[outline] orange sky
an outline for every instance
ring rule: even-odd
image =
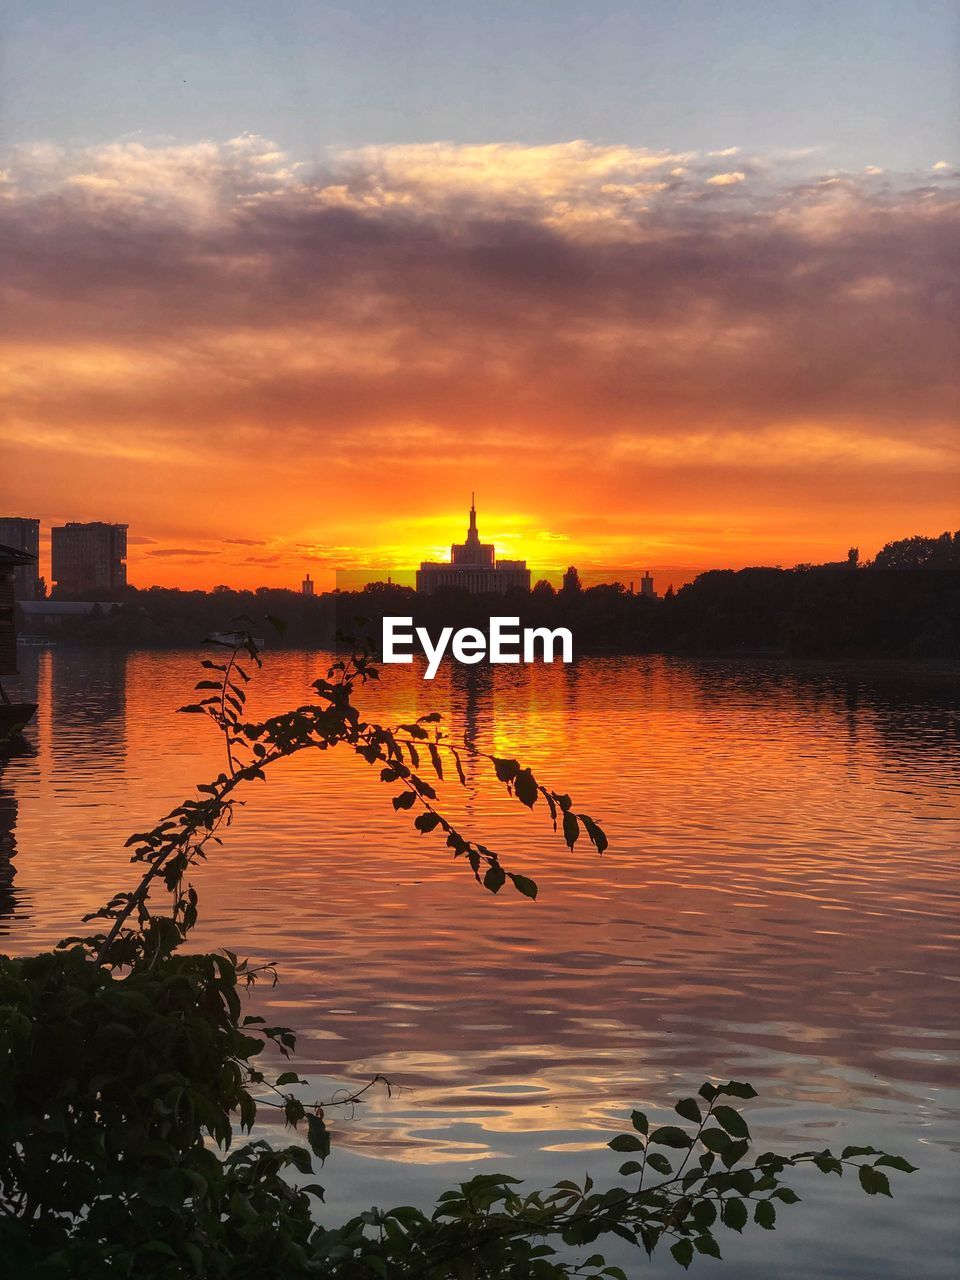
[[[481,533],[506,555],[526,557],[536,576],[576,563],[586,576],[633,578],[646,566],[681,578],[680,568],[842,559],[851,544],[871,556],[886,539],[957,527],[958,461],[955,294],[946,271],[957,255],[956,172],[800,174],[790,158],[662,152],[588,145],[393,146],[330,154],[310,170],[254,136],[222,143],[154,147],[128,142],[77,151],[21,148],[1,190],[4,437],[0,513],[130,524],[129,580],[138,585],[297,585],[306,570],[325,588],[340,569],[396,574],[462,539],[470,491],[477,490]]]

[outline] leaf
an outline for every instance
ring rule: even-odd
[[[270,624],[281,638],[285,636],[287,631],[287,624],[283,619],[269,614],[265,616],[267,621]]]
[[[565,810],[562,819],[563,834],[565,842],[572,851],[576,842],[579,837],[579,824],[576,815],[570,810]]]
[[[685,1098],[678,1101],[675,1105],[675,1110],[678,1115],[691,1122],[699,1125],[701,1121],[701,1112],[699,1106],[694,1098]]]
[[[520,770],[519,764],[517,760],[492,757],[492,761],[497,779],[502,783],[511,783],[516,777]],[[529,769],[523,772],[530,773]]]
[[[416,802],[416,794],[412,791],[405,791],[392,798],[392,803],[395,810],[407,810],[413,807]]]
[[[729,1081],[717,1091],[720,1093],[745,1100],[749,1100],[758,1096],[756,1090],[748,1083],[733,1081]]]
[[[722,1162],[727,1169],[731,1169],[738,1161],[742,1159],[749,1149],[749,1142],[746,1140],[733,1141],[720,1153]]]
[[[663,1126],[653,1131],[649,1137],[649,1143],[667,1146],[673,1148],[684,1149],[692,1146],[692,1140],[689,1134],[677,1126]]]
[[[801,1200],[799,1196],[792,1188],[786,1187],[780,1187],[772,1193],[772,1198],[777,1199],[786,1204],[792,1204],[797,1203]]]
[[[739,1112],[726,1105],[720,1105],[715,1107],[712,1113],[713,1117],[725,1129],[727,1133],[736,1138],[746,1139],[750,1137],[748,1126]]]
[[[721,1259],[721,1252],[718,1244],[712,1235],[702,1235],[694,1239],[694,1244],[697,1251],[702,1255],[713,1257],[717,1259]]]
[[[640,1133],[646,1135],[649,1131],[649,1124],[646,1115],[638,1110],[631,1111],[631,1122],[635,1130]]]
[[[696,1202],[693,1207],[691,1216],[698,1229],[702,1232],[707,1231],[716,1221],[717,1211],[714,1201],[709,1199],[703,1199]]]
[[[769,1200],[761,1200],[757,1202],[754,1215],[755,1221],[759,1226],[767,1230],[773,1230],[775,1226],[776,1212],[773,1203]]]
[[[746,1204],[743,1200],[734,1198],[723,1201],[721,1216],[724,1226],[741,1233],[748,1220]]]
[[[686,1269],[688,1268],[693,1259],[694,1251],[692,1242],[688,1239],[683,1239],[675,1243],[671,1248],[671,1253],[676,1262]]]
[[[514,781],[514,790],[517,797],[526,807],[533,808],[539,794],[538,786],[530,769],[526,768],[519,771],[516,775]]]
[[[905,1173],[911,1173],[917,1171],[917,1167],[910,1164],[907,1160],[902,1157],[891,1155],[884,1155],[874,1161],[874,1168],[883,1166],[892,1168]]]
[[[883,1194],[888,1197],[892,1195],[888,1178],[884,1173],[873,1166],[864,1165],[859,1168],[858,1173],[860,1184],[864,1191],[869,1195]]]
[[[616,1152],[631,1152],[642,1151],[644,1148],[644,1143],[640,1138],[633,1134],[619,1134],[607,1143],[608,1147]]]
[[[528,878],[518,874],[512,873],[508,873],[508,877],[513,883],[517,891],[528,898],[536,899],[538,891],[537,883]]]
[[[621,1165],[619,1169],[620,1176],[629,1176],[641,1170],[642,1164],[634,1160],[630,1160]]]
[[[488,869],[483,879],[483,886],[492,893],[497,894],[506,881],[506,876],[499,864],[493,864]]]
[[[312,1113],[307,1114],[307,1132],[308,1142],[313,1153],[323,1162],[330,1153],[330,1139],[329,1132],[322,1118]]]
[[[240,1094],[239,1103],[239,1109],[241,1128],[249,1132],[252,1128],[256,1120],[257,1110],[256,1102],[250,1094],[245,1091]]]
[[[425,812],[417,816],[414,823],[415,827],[424,834],[434,830],[441,820],[438,814],[431,812]]]
[[[297,1072],[293,1071],[288,1071],[281,1074],[275,1082],[277,1086],[281,1086],[294,1083],[303,1083]]]
[[[290,1162],[300,1173],[309,1174],[313,1171],[313,1164],[310,1152],[305,1147],[294,1146],[286,1149],[285,1153]]]
[[[585,828],[590,839],[597,849],[598,853],[602,854],[608,847],[609,844],[607,836],[597,823],[588,815],[582,813],[578,815]]]
[[[666,1176],[672,1174],[672,1166],[668,1158],[663,1154],[659,1152],[648,1152],[647,1159],[647,1164],[656,1172]]]
[[[703,1130],[699,1137],[701,1142],[710,1152],[721,1152],[731,1144],[731,1139],[722,1129],[716,1128],[708,1128]]]

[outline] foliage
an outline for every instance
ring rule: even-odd
[[[601,854],[607,845],[601,826],[515,760],[488,756],[471,742],[455,745],[445,737],[434,714],[390,729],[362,720],[351,695],[377,672],[365,650],[335,665],[314,686],[320,701],[258,723],[245,719],[246,685],[261,656],[248,633],[223,661],[205,660],[199,700],[182,710],[211,718],[223,736],[226,768],[150,831],[131,837],[132,861],[145,867],[139,883],[87,918],[106,921],[103,932],[65,940],[56,951],[22,959],[0,958],[0,1271],[27,1280],[97,1280],[101,1277],[228,1277],[232,1280],[292,1280],[297,1277],[536,1277],[624,1277],[598,1253],[578,1262],[575,1255],[602,1237],[614,1235],[649,1253],[663,1240],[683,1267],[697,1254],[720,1256],[714,1227],[742,1230],[751,1214],[760,1228],[773,1229],[779,1207],[799,1199],[781,1176],[799,1163],[837,1174],[855,1166],[864,1192],[889,1195],[886,1168],[911,1170],[905,1161],[866,1148],[753,1156],[747,1122],[728,1102],[755,1096],[745,1083],[703,1084],[698,1098],[678,1102],[676,1112],[692,1127],[654,1126],[634,1111],[631,1130],[608,1144],[630,1158],[619,1167],[624,1184],[598,1191],[590,1179],[522,1195],[517,1180],[497,1174],[479,1176],[442,1196],[431,1215],[412,1207],[369,1211],[335,1230],[317,1225],[311,1209],[323,1190],[312,1178],[331,1148],[325,1115],[331,1106],[360,1102],[373,1081],[348,1100],[305,1101],[305,1082],[292,1070],[272,1077],[261,1059],[267,1049],[288,1056],[296,1048],[294,1032],[242,1013],[241,990],[268,974],[231,954],[186,954],[179,947],[197,920],[198,898],[186,875],[232,820],[239,790],[297,751],[347,749],[377,769],[399,813],[410,813],[419,833],[439,835],[485,889],[496,894],[507,882],[529,899],[537,896],[534,881],[504,867],[496,852],[462,835],[438,809],[435,781],[464,780],[463,755],[483,760],[516,801],[531,809],[541,804],[571,850],[583,832]],[[259,1140],[233,1143],[271,1111],[307,1139],[282,1146]],[[152,889],[169,892],[169,913],[157,911]]]
[[[914,536],[885,544],[872,563],[872,568],[889,569],[960,570],[960,529],[952,533],[945,531],[937,537]]]

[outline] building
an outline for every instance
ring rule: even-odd
[[[85,523],[70,522],[52,529],[52,578],[58,595],[76,595],[96,598],[113,596],[126,586],[127,525],[98,522]]]
[[[497,592],[502,593],[513,587],[530,591],[530,572],[524,560],[497,560],[494,545],[481,543],[477,527],[475,501],[472,495],[466,543],[451,545],[451,562],[423,562],[416,574],[416,590],[421,593],[430,594],[442,587],[455,587],[473,594]]]
[[[29,554],[17,548],[0,544],[0,675],[14,674],[16,670],[15,576],[18,568],[29,567],[31,562]],[[2,739],[2,726],[0,726],[0,739]],[[0,700],[5,700],[0,693]]]
[[[654,580],[648,570],[645,570],[640,582],[640,595],[645,598],[656,599],[656,594],[654,587]]]
[[[40,519],[16,517],[0,518],[0,542],[3,546],[24,552],[31,559],[16,566],[13,571],[13,583],[15,596],[19,601],[43,598],[44,585],[38,575]]]
[[[315,596],[315,585],[308,572],[301,583],[301,594],[305,596]]]

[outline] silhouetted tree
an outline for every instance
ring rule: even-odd
[[[574,566],[569,566],[563,576],[561,592],[564,596],[579,595],[583,589],[577,568]]]
[[[872,568],[893,569],[960,569],[960,529],[952,534],[946,531],[937,537],[916,536],[887,543],[877,555],[872,564]]]

